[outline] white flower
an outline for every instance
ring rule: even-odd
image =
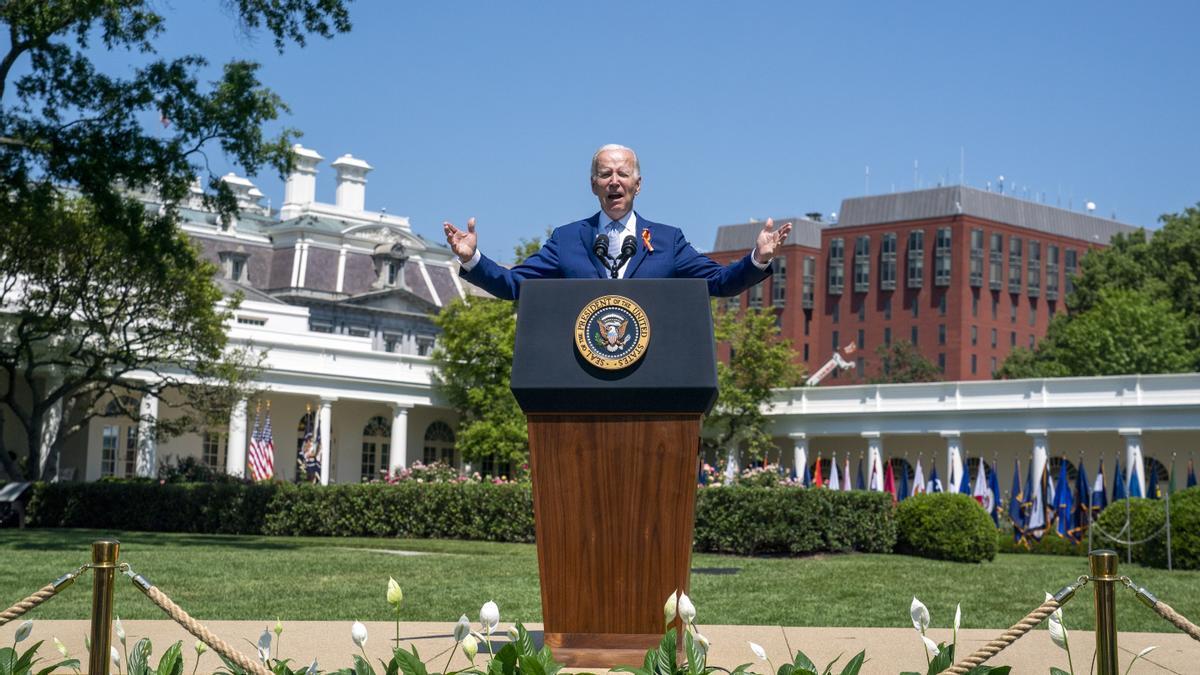
[[[351,633],[352,639],[355,645],[361,648],[363,648],[368,638],[367,630],[364,624],[356,620],[352,625]]]
[[[33,620],[26,620],[19,625],[15,635],[15,642],[19,643],[27,638],[30,634],[32,630],[33,624]]]
[[[914,597],[910,609],[910,613],[914,629],[923,635],[926,631],[930,622],[930,618],[928,610],[924,604]]]
[[[85,634],[84,639],[85,651],[88,651],[90,654],[91,644],[90,636],[86,635]]]
[[[398,609],[403,600],[403,593],[401,588],[394,578],[389,577],[387,588],[387,602]]]
[[[921,637],[930,658],[934,658],[939,654],[939,650],[936,644],[926,636],[922,635]]]
[[[473,662],[478,650],[478,642],[473,635],[468,634],[462,642],[462,650],[469,660]]]
[[[69,654],[67,649],[65,645],[55,636],[52,640],[54,646],[59,653],[65,658],[69,658]]]
[[[1063,649],[1068,649],[1067,643],[1068,637],[1067,631],[1062,621],[1062,610],[1060,606],[1048,617],[1048,627],[1051,639],[1058,646]],[[1052,599],[1051,595],[1047,593],[1045,598],[1048,600]]]
[[[707,654],[710,648],[710,641],[704,636],[697,631],[695,634],[695,640],[704,654]]]
[[[678,612],[685,625],[690,625],[694,622],[696,615],[696,609],[693,603],[687,595],[684,593],[679,596],[678,603]]]
[[[674,591],[667,599],[663,608],[665,624],[669,624],[676,618],[677,612],[678,591]]]
[[[520,635],[519,631],[515,624],[510,626],[507,630],[507,634],[510,640],[514,642],[519,639]]]
[[[264,630],[260,636],[257,644],[257,648],[259,659],[265,664],[269,660],[271,647],[272,638],[270,630],[264,627]]]
[[[453,631],[453,635],[456,642],[462,642],[470,633],[470,621],[464,613],[456,624]]]
[[[196,640],[194,647],[195,652],[198,657],[207,651],[207,647],[204,642],[200,640]]]
[[[114,665],[119,669],[121,662],[121,657],[119,652],[115,648],[115,646],[110,646],[110,657]]]
[[[1157,644],[1145,648],[1138,653],[1135,657],[1135,659],[1143,657],[1152,651],[1158,648]]]
[[[306,675],[318,675],[318,661],[314,657],[314,661],[310,665],[306,672]]]
[[[767,655],[763,647],[753,642],[748,642],[751,649],[755,656],[761,660],[767,660]]]
[[[957,636],[961,623],[961,605],[959,602],[956,606],[953,627],[953,643],[957,645]]]
[[[280,619],[277,617],[277,622],[273,630],[276,636],[280,636],[284,629]]]
[[[119,616],[117,616],[115,622],[115,633],[120,643],[124,646],[126,645],[126,634]]]
[[[496,628],[499,622],[499,610],[497,604],[493,601],[487,601],[481,608],[479,617],[480,623],[486,634],[491,635]]]

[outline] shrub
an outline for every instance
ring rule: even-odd
[[[1146,564],[1148,559],[1161,555],[1165,568],[1165,514],[1161,501],[1144,498],[1132,498],[1128,500],[1129,529],[1123,531],[1126,520],[1126,500],[1115,501],[1105,509],[1095,523],[1096,530],[1093,534],[1093,547],[1098,549],[1109,548],[1123,552],[1128,547],[1113,541],[1110,537],[1126,541],[1143,542],[1132,545],[1130,554],[1133,561]]]
[[[694,545],[696,551],[733,553],[743,555],[771,553],[795,555],[826,551],[890,552],[895,544],[896,530],[890,495],[860,491],[840,492],[822,489],[745,487],[747,486],[702,488],[697,494]]]
[[[970,495],[951,493],[916,495],[900,503],[896,513],[897,536],[897,551],[923,557],[964,562],[978,562],[994,560],[997,551],[997,540],[994,525],[990,517]]]
[[[1172,565],[1173,569],[1200,569],[1200,485],[1179,491],[1170,497],[1170,512]],[[1161,536],[1155,545],[1144,548],[1144,564],[1165,569],[1167,565],[1165,536]],[[1165,512],[1162,515],[1165,522]]]
[[[1020,553],[1040,555],[1086,556],[1088,552],[1087,535],[1085,529],[1082,534],[1082,539],[1078,542],[1074,542],[1051,531],[1044,535],[1040,540],[1023,543],[1014,541],[1012,528],[997,529],[998,552],[1005,553]]]

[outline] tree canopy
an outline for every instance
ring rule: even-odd
[[[198,407],[221,400],[201,393],[212,377],[235,383],[248,363],[226,353],[224,323],[229,314],[217,306],[220,296],[212,282],[213,270],[179,231],[177,208],[199,173],[207,180],[206,203],[228,220],[238,208],[231,192],[209,168],[208,153],[223,153],[250,175],[267,166],[283,175],[289,167],[296,130],[265,131],[287,108],[257,77],[257,64],[245,61],[227,62],[214,82],[199,81],[207,62],[201,55],[158,59],[155,44],[165,36],[166,19],[149,0],[10,0],[0,3],[0,22],[8,28],[9,48],[0,59],[0,263],[0,405],[23,426],[30,450],[26,476],[46,475],[37,462],[44,416],[65,404],[63,436],[82,427],[98,397],[156,379],[162,385],[189,383],[180,389]],[[329,37],[350,27],[343,0],[227,0],[226,7],[246,31],[267,30],[279,50],[312,34]],[[144,65],[120,72],[105,72],[92,58],[100,49],[145,54]],[[0,459],[10,475],[16,470],[4,449]],[[149,195],[159,208],[149,210],[143,198]]]
[[[937,366],[923,355],[910,341],[899,340],[887,345],[880,345],[874,350],[880,361],[879,373],[870,379],[872,384],[933,382],[941,380],[943,376]]]

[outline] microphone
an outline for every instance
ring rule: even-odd
[[[612,278],[616,278],[619,271],[637,251],[636,238],[631,235],[625,237],[622,243],[619,257],[614,262],[611,268],[612,274]]]
[[[608,237],[604,234],[598,234],[594,242],[592,250],[594,254],[604,262],[607,262],[608,254]]]

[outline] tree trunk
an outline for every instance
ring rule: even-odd
[[[21,480],[22,476],[19,467],[11,456],[4,439],[5,421],[5,417],[2,410],[0,410],[0,468],[3,469],[9,480],[16,481]]]

